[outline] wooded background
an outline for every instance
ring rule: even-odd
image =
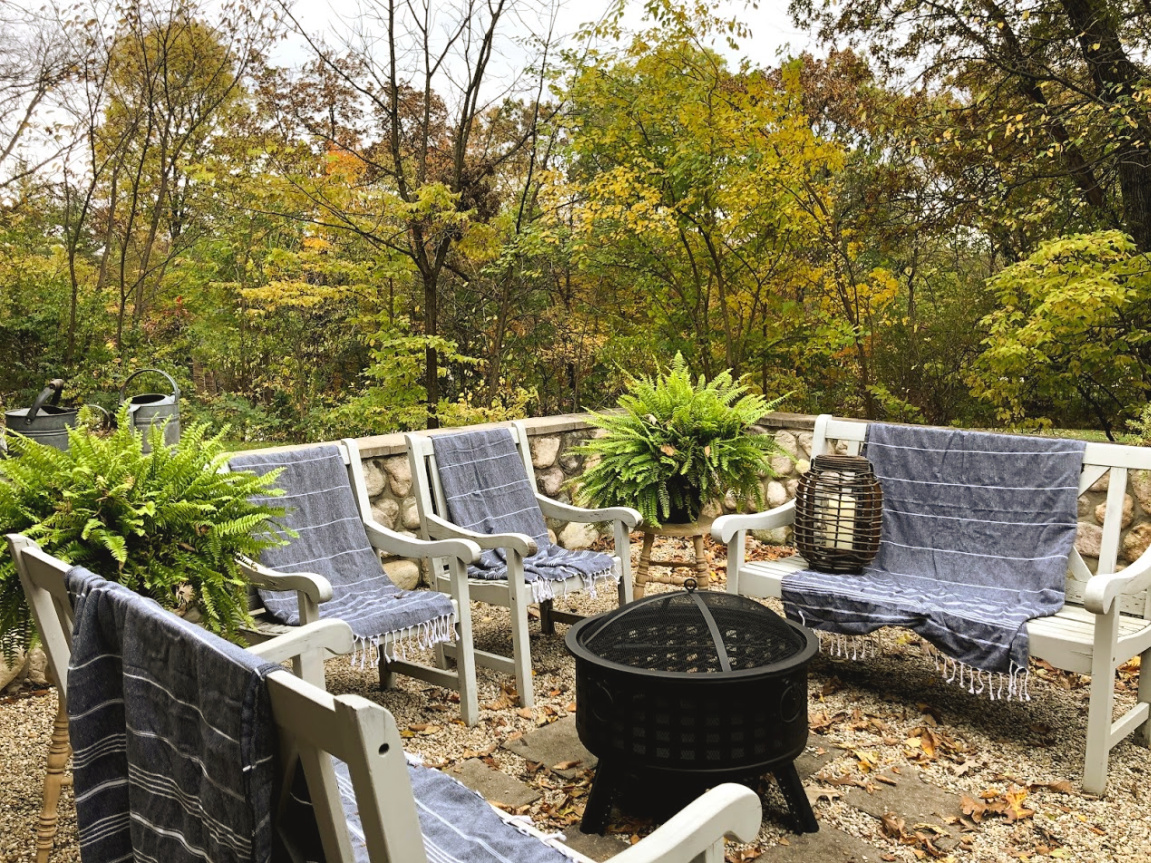
[[[822,50],[773,64],[729,58],[754,54],[755,36],[704,0],[648,0],[641,25],[627,30],[622,2],[581,32],[561,39],[542,0],[365,0],[342,21],[310,33],[286,5],[145,0],[43,7],[0,0],[0,387],[6,409],[26,406],[49,377],[65,377],[75,398],[107,404],[132,369],[160,365],[183,383],[186,413],[231,423],[242,440],[307,440],[579,410],[612,404],[628,372],[654,372],[679,350],[698,374],[730,369],[789,410],[968,425],[1050,424],[1124,432],[1149,399],[1151,347],[1151,1],[1136,0],[793,0],[795,25],[818,35]],[[303,62],[276,66],[286,38]]]

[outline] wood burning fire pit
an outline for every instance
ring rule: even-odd
[[[575,624],[566,634],[566,645],[576,662],[577,730],[582,744],[600,759],[581,825],[583,831],[603,833],[615,794],[626,778],[638,778],[649,787],[666,787],[674,784],[709,785],[774,774],[800,832],[817,832],[818,826],[793,763],[808,740],[807,667],[819,648],[813,632],[785,619],[751,599],[725,593],[695,590],[690,579],[686,591],[654,595]]]

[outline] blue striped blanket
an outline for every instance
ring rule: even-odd
[[[1076,534],[1078,486],[1085,443],[1077,441],[928,428],[870,424],[864,449],[881,483],[884,499],[881,546],[876,560],[859,576],[834,575],[807,570],[783,578],[782,595],[787,616],[814,628],[834,633],[865,634],[883,626],[902,626],[918,632],[945,655],[944,672],[977,692],[990,685],[992,697],[1027,697],[1022,685],[1029,657],[1026,621],[1056,613],[1063,605],[1067,562]]]
[[[127,589],[76,566],[64,577],[76,610],[67,699],[81,855],[84,863],[116,863],[127,860],[155,863],[225,863],[270,860],[272,834],[270,820],[276,739],[264,677],[276,667],[186,622]]]
[[[282,468],[276,483],[285,493],[281,496],[260,496],[258,501],[289,509],[283,522],[298,534],[286,544],[263,551],[260,563],[279,571],[316,573],[330,580],[333,599],[320,605],[320,617],[344,620],[352,628],[360,657],[390,660],[403,655],[406,642],[414,640],[422,647],[455,640],[455,617],[452,602],[446,595],[430,590],[405,591],[396,586],[386,575],[364,529],[362,517],[355,501],[346,468],[337,446],[328,445],[296,450],[246,453],[230,459],[229,465],[232,470],[249,470],[261,475]],[[300,624],[296,597],[293,592],[259,591],[267,610],[277,619],[291,626]]]
[[[577,575],[593,593],[598,581],[619,578],[610,555],[588,550],[567,550],[550,542],[548,530],[511,432],[501,429],[432,436],[438,474],[445,493],[449,519],[459,526],[482,534],[519,533],[532,537],[537,543],[537,552],[524,560],[525,581],[531,586],[535,602],[555,598],[555,585]],[[470,577],[491,580],[508,579],[506,550],[489,548],[469,570]]]

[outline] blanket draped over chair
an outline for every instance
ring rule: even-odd
[[[188,623],[128,589],[75,566],[66,574],[66,585],[73,598],[75,622],[68,676],[68,707],[81,857],[87,863],[133,860],[172,863],[268,861],[271,845],[270,812],[275,774],[273,759],[276,737],[264,676],[279,668]]]
[[[282,468],[276,482],[283,496],[258,496],[259,502],[288,508],[284,523],[298,534],[285,545],[264,550],[260,563],[281,572],[310,572],[327,578],[332,586],[332,599],[320,605],[320,617],[347,621],[355,636],[361,663],[368,659],[369,648],[374,648],[374,659],[390,660],[403,653],[405,640],[415,639],[421,648],[455,641],[455,612],[449,597],[433,590],[404,591],[395,585],[381,568],[379,558],[368,539],[339,450],[331,445],[297,450],[247,453],[232,458],[229,463],[232,470],[249,470],[261,475]],[[259,590],[266,609],[279,621],[293,626],[300,623],[294,592]]]
[[[448,507],[447,516],[458,526],[484,534],[519,533],[528,535],[536,541],[539,550],[524,561],[525,581],[530,585],[535,602],[555,598],[555,585],[577,575],[583,580],[585,588],[594,593],[597,582],[608,579],[619,580],[610,555],[588,550],[569,550],[550,543],[547,528],[511,433],[507,428],[437,436],[432,437],[438,472]],[[472,578],[498,580],[508,578],[506,552],[502,549],[488,549],[468,571]]]
[[[559,841],[563,836],[544,837],[540,834],[532,835],[521,829],[520,821],[527,816],[513,816],[496,810],[478,794],[442,771],[423,766],[418,757],[408,755],[408,770],[421,831],[429,863],[571,863],[571,854]],[[340,797],[351,835],[362,839],[361,821],[347,765],[335,759],[334,765]],[[363,843],[352,843],[357,863],[370,863]],[[315,849],[307,848],[304,854],[309,863],[320,863]],[[297,821],[307,823],[301,809]],[[308,804],[297,799],[306,808]]]
[[[882,485],[884,498],[881,547],[876,560],[860,575],[837,575],[807,570],[783,578],[782,595],[787,616],[821,631],[859,635],[887,626],[907,627],[919,633],[944,654],[943,673],[976,693],[989,689],[991,698],[1026,698],[1027,620],[1056,613],[1063,606],[1067,561],[1076,535],[1078,484],[1085,444],[1080,441],[871,424],[864,449]]]

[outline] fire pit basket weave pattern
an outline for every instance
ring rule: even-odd
[[[749,599],[732,594],[690,591],[658,594],[574,625],[567,635],[567,646],[576,659],[577,729],[582,743],[601,760],[585,816],[584,829],[603,830],[613,788],[622,774],[655,773],[663,778],[723,781],[774,772],[803,831],[817,830],[792,763],[807,743],[807,666],[819,647],[813,633]]]

